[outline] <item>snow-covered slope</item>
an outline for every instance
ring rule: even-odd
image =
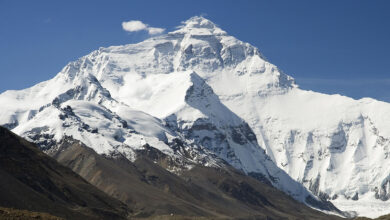
[[[114,151],[122,153],[132,158],[132,150],[141,147],[147,143],[174,157],[186,157],[184,153],[177,152],[173,146],[174,140],[181,140],[187,149],[194,149],[190,161],[218,167],[220,158],[249,174],[265,180],[302,201],[310,194],[287,175],[301,183],[313,193],[336,204],[342,209],[364,215],[373,216],[390,212],[388,207],[390,171],[389,147],[390,137],[390,104],[369,99],[356,100],[337,95],[327,95],[299,89],[292,78],[267,61],[258,49],[229,35],[210,21],[201,17],[192,17],[175,31],[134,44],[102,48],[69,64],[54,78],[28,89],[17,91],[8,91],[0,95],[0,124],[5,125],[15,132],[37,142],[47,150],[66,135],[72,135],[100,153],[109,154]]]

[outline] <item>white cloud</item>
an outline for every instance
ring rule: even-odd
[[[166,29],[162,28],[149,27],[148,29],[148,33],[151,35],[159,34],[164,32],[165,30]]]
[[[136,20],[130,20],[132,21],[128,21],[122,22],[122,29],[128,32],[147,31],[150,35],[154,35],[163,33],[166,30],[163,28],[150,27],[148,24],[143,23],[142,21]]]
[[[143,30],[147,29],[147,25],[145,24],[141,21],[135,20],[131,20],[133,21],[122,22],[122,26],[123,30],[130,32],[140,31]]]

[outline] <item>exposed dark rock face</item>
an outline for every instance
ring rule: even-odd
[[[56,161],[40,151],[34,144],[28,142],[2,127],[0,129],[0,206],[49,213],[53,215],[68,219],[97,219],[101,218],[114,219],[124,219],[127,217],[128,209],[125,205],[117,200],[110,197],[87,182],[77,174],[70,169],[61,165]]]
[[[390,197],[390,193],[389,191],[390,185],[390,181],[388,176],[383,182],[380,187],[377,187],[374,189],[375,193],[375,198],[380,199],[383,201],[387,201]]]
[[[136,160],[132,163],[124,156],[119,153],[104,156],[98,154],[78,141],[69,138],[60,142],[57,151],[50,154],[61,163],[71,168],[101,190],[134,208],[134,217],[148,217],[170,215],[186,217],[201,217],[215,219],[339,219],[338,217],[326,215],[297,202],[288,196],[272,187],[244,174],[225,164],[224,168],[213,168],[195,165],[190,169],[181,169],[179,173],[168,172],[166,167],[174,167],[178,165],[176,160],[149,145],[144,146],[144,149],[136,151]],[[187,152],[178,139],[172,148],[179,152]]]
[[[358,201],[359,197],[358,193],[355,193],[355,194],[351,199],[356,201],[357,199]]]
[[[13,121],[15,122],[4,124],[2,126],[10,130],[11,130],[19,125],[18,121]]]
[[[253,142],[257,143],[256,135],[254,134],[252,130],[247,123],[244,123],[239,126],[235,127],[232,127],[231,130],[233,141],[239,144],[243,145],[248,143],[249,142]]]

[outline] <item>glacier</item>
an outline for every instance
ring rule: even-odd
[[[190,169],[193,164],[200,163],[207,166],[223,166],[221,160],[248,174],[266,181],[304,203],[308,196],[323,201],[330,201],[343,211],[354,213],[361,216],[376,217],[390,212],[390,160],[389,155],[390,133],[390,104],[368,98],[357,100],[339,95],[328,95],[300,89],[291,76],[287,75],[266,59],[257,48],[228,34],[212,22],[198,15],[184,22],[174,31],[134,44],[101,48],[67,65],[53,78],[27,89],[16,91],[6,91],[0,95],[0,124],[29,140],[36,142],[45,151],[57,150],[53,146],[67,136],[71,136],[92,148],[98,153],[108,155],[120,152],[130,160],[134,160],[134,151],[148,144],[175,158],[182,161],[182,168]],[[186,150],[182,152],[173,147],[176,140],[181,140]],[[171,172],[181,172],[177,167],[172,167]]]

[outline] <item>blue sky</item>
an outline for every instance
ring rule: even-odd
[[[113,0],[109,1],[91,0],[76,1],[10,0],[0,0],[0,92],[10,89],[22,89],[53,77],[70,61],[74,60],[102,46],[118,45],[138,42],[149,37],[146,31],[128,33],[122,29],[121,22],[131,20],[140,20],[153,27],[165,28],[169,32],[183,21],[195,15],[204,15],[230,34],[257,47],[269,60],[295,79],[302,88],[331,94],[338,93],[356,98],[369,97],[390,101],[390,33],[390,1],[382,0],[332,0],[327,1],[313,0],[272,0],[265,1],[225,0],[203,1],[177,0],[135,1]]]

